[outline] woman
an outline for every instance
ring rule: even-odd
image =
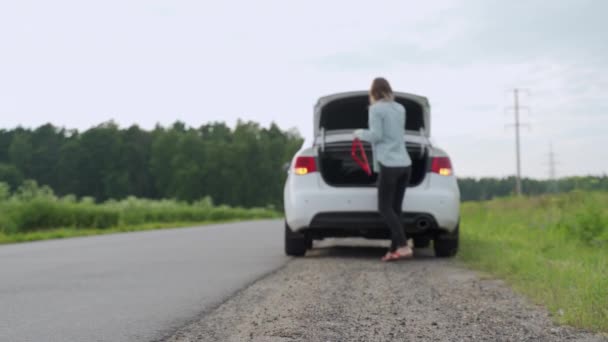
[[[411,160],[407,152],[404,141],[406,114],[405,108],[394,100],[393,92],[388,81],[383,78],[377,78],[373,80],[369,95],[371,104],[369,108],[369,130],[355,130],[355,136],[372,143],[374,161],[373,170],[379,173],[378,182],[378,205],[379,211],[391,231],[391,248],[381,261],[390,261],[412,257],[413,253],[406,240],[401,219],[402,204],[411,171]]]

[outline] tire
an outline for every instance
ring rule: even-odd
[[[285,251],[286,255],[291,256],[304,256],[306,252],[308,243],[306,238],[303,234],[299,233],[295,233],[291,231],[291,230],[287,224],[285,224]]]
[[[414,248],[427,248],[430,246],[431,238],[428,236],[416,236],[414,237],[413,238]]]
[[[434,240],[434,249],[436,257],[445,258],[453,257],[457,254],[458,250],[459,242],[459,226],[457,226],[455,230],[451,233],[447,234],[437,235]]]

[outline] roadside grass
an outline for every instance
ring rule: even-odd
[[[472,267],[504,279],[516,290],[531,298],[535,303],[545,305],[557,322],[598,332],[608,332],[608,193],[574,192],[566,194],[528,198],[514,198],[498,199],[485,202],[468,202],[462,204],[461,241],[459,258]]]
[[[122,226],[105,229],[86,229],[64,228],[59,228],[48,230],[22,233],[6,234],[0,231],[0,244],[5,244],[29,242],[56,239],[112,234],[130,232],[148,231],[162,229],[175,229],[187,227],[202,226],[214,224],[221,224],[241,221],[238,219],[228,219],[221,221],[191,222],[164,222],[150,223],[127,226]]]
[[[74,196],[56,197],[49,187],[40,187],[34,182],[30,181],[23,184],[15,193],[10,194],[6,185],[0,182],[0,244],[74,237],[133,231],[137,231],[239,221],[277,218],[282,217],[280,213],[272,207],[262,208],[247,208],[213,205],[211,198],[204,198],[194,203],[190,203],[173,200],[153,200],[130,197],[122,200],[111,200],[101,203],[96,203],[90,198],[78,199]]]

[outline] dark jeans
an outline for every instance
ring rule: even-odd
[[[386,222],[391,232],[391,252],[407,244],[401,218],[403,200],[406,188],[409,182],[411,171],[411,166],[405,167],[386,167],[380,164],[380,171],[378,179],[378,208],[380,213]]]

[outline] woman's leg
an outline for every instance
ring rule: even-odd
[[[397,186],[400,179],[405,172],[405,168],[393,168],[381,166],[378,183],[378,208],[381,215],[382,215],[391,231],[391,252],[395,251],[398,248],[406,245],[406,239],[403,230],[401,219],[394,210],[395,197],[397,194]]]
[[[408,186],[411,174],[411,166],[408,166],[403,174],[398,178],[396,186],[395,195],[393,199],[393,210],[397,213],[398,217],[401,217],[402,211],[402,206],[407,186]]]

